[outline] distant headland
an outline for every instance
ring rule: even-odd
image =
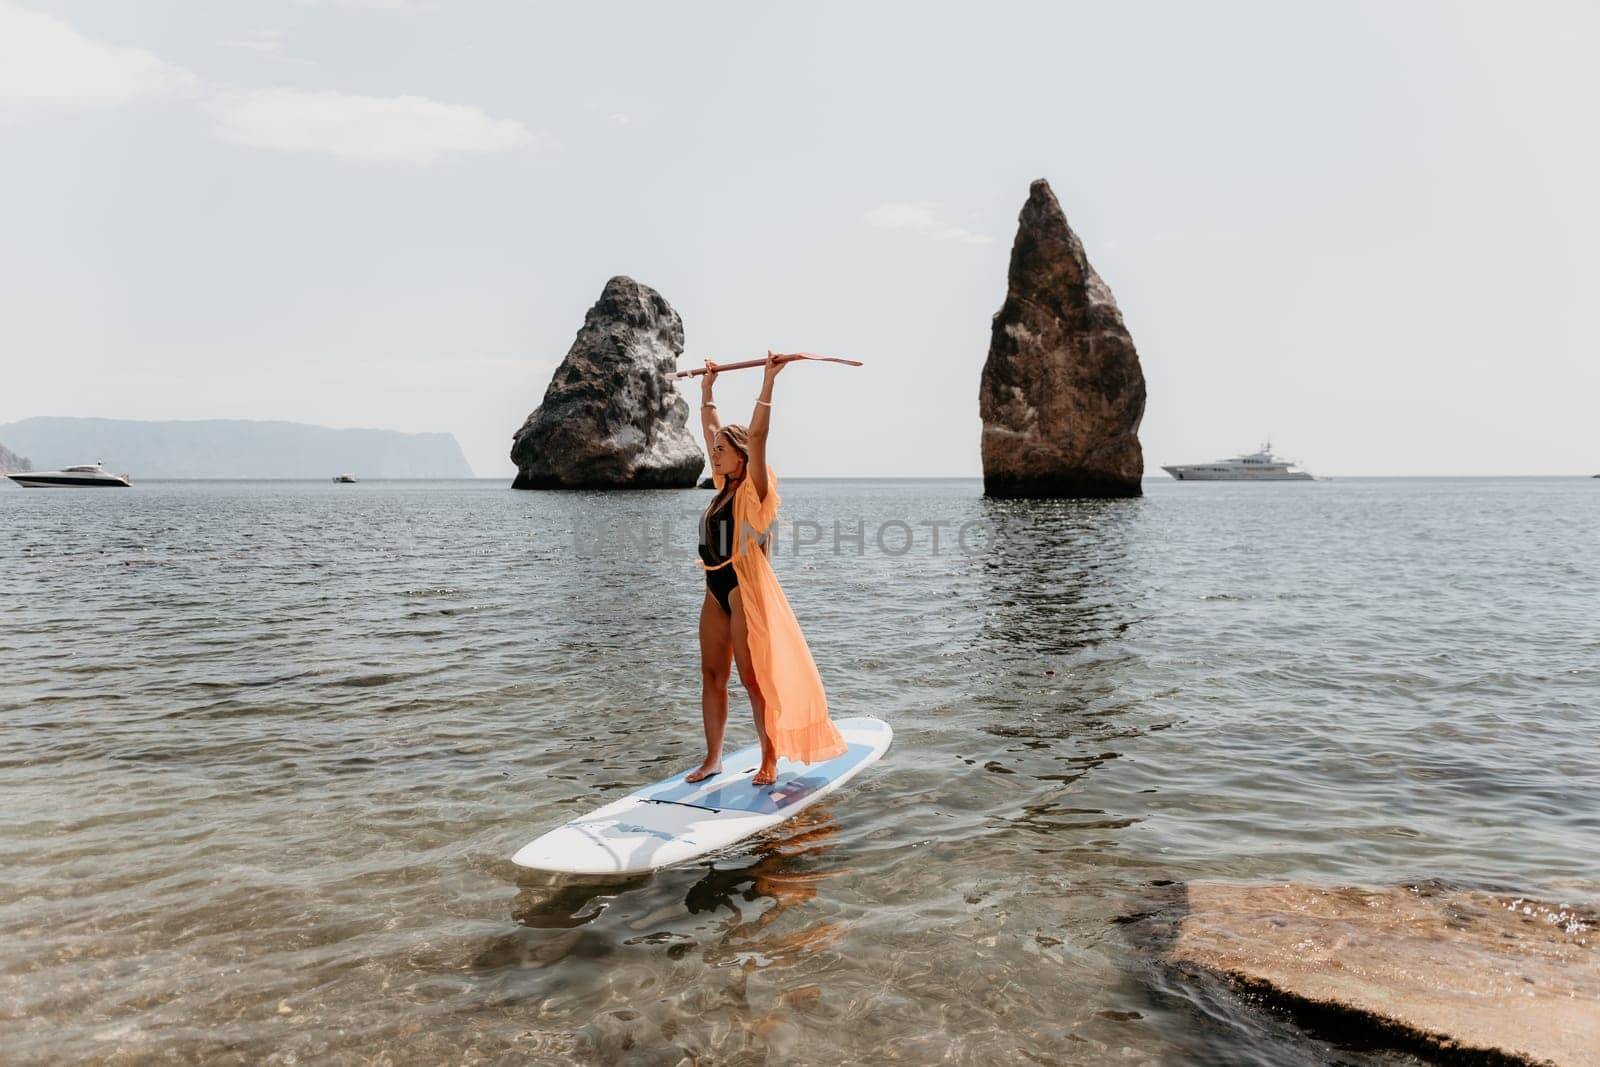
[[[12,452],[26,457],[37,471],[100,461],[109,469],[130,474],[137,479],[166,478],[328,478],[345,470],[364,478],[469,478],[474,476],[456,439],[450,433],[409,433],[377,429],[344,429],[281,421],[222,420],[148,421],[93,418],[37,417],[0,425],[0,441]]]

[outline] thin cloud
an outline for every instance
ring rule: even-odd
[[[192,74],[142,49],[102,43],[85,36],[63,20],[0,0],[0,110],[24,110],[58,108],[103,108],[123,106],[137,100],[183,94],[199,84]]]
[[[204,105],[216,121],[215,134],[228,142],[274,151],[318,153],[346,159],[386,163],[431,163],[446,155],[496,153],[523,147],[556,148],[554,140],[514,120],[493,118],[475,107],[443,103],[419,96],[376,97],[288,88],[228,89],[205,85],[199,78],[145,50],[102,43],[85,36],[63,20],[0,0],[0,118],[8,113],[53,108],[100,108],[121,106],[143,98],[177,95],[207,98]],[[283,38],[279,31],[260,30],[219,43],[277,59]],[[399,8],[416,6],[399,0],[335,0],[353,6]]]
[[[862,218],[868,225],[878,228],[911,230],[922,234],[933,240],[977,244],[988,244],[994,242],[991,237],[943,221],[940,217],[941,204],[930,201],[912,202],[886,202],[866,211]]]
[[[297,6],[306,7],[334,7],[358,10],[415,11],[432,10],[436,5],[424,0],[294,0]]]
[[[274,151],[325,154],[345,159],[381,163],[430,163],[448,154],[501,152],[525,146],[552,148],[555,142],[514,120],[493,118],[474,107],[442,103],[419,96],[378,97],[284,88],[223,93],[209,104],[220,137],[233,143]]]
[[[284,36],[281,31],[269,30],[255,30],[240,38],[223,40],[218,43],[225,47],[268,54],[276,54],[281,50]]]
[[[254,30],[240,37],[221,40],[217,42],[220,46],[237,50],[252,52],[264,59],[278,64],[298,66],[315,66],[310,60],[289,57],[282,52],[286,37],[283,31],[275,30]]]

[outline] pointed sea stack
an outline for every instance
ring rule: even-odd
[[[1145,406],[1146,388],[1136,351],[1110,290],[1092,268],[1047,181],[1035,180],[1021,214],[1009,266],[1007,298],[993,320],[991,343],[980,386],[984,491],[987,496],[1036,498],[1140,496],[1143,461],[1137,432]]]
[[[514,435],[510,456],[519,468],[513,489],[643,488],[693,488],[705,462],[696,438],[687,430],[688,407],[671,380],[685,339],[680,316],[658,292],[629,278],[620,276],[610,279],[547,388],[543,401]]]

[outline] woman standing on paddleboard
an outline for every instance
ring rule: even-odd
[[[765,463],[774,381],[786,362],[769,351],[763,385],[748,426],[720,424],[713,395],[717,366],[708,360],[702,381],[702,423],[717,493],[700,520],[700,556],[707,580],[699,627],[702,669],[702,709],[706,746],[706,760],[686,778],[695,782],[720,772],[722,742],[727,719],[730,666],[735,666],[750,700],[763,759],[752,784],[774,784],[779,757],[810,764],[844,754],[846,745],[829,718],[824,690],[807,645],[768,559],[767,537],[779,504],[776,476]]]

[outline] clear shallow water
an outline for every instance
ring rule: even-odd
[[[1582,479],[1416,480],[1269,485],[1149,483],[1143,500],[1099,503],[984,501],[976,481],[785,482],[783,517],[817,521],[823,542],[795,553],[787,526],[776,563],[839,714],[877,714],[896,726],[896,744],[880,765],[779,832],[709,862],[626,882],[584,885],[529,877],[507,857],[543,829],[690,763],[699,753],[696,621],[703,588],[688,538],[707,493],[513,494],[500,483],[149,483],[118,493],[0,491],[0,1044],[7,1060],[466,1061],[787,1062],[1408,1062],[1379,1050],[1337,1050],[1216,990],[1188,987],[1131,942],[1122,923],[1157,882],[1203,878],[1377,884],[1422,879],[1594,900],[1600,882],[1600,557],[1600,483]],[[592,531],[622,528],[650,542],[596,555]],[[833,522],[864,525],[868,543],[832,551]],[[750,740],[747,705],[735,684],[732,744]],[[966,521],[971,552],[950,544]]]

